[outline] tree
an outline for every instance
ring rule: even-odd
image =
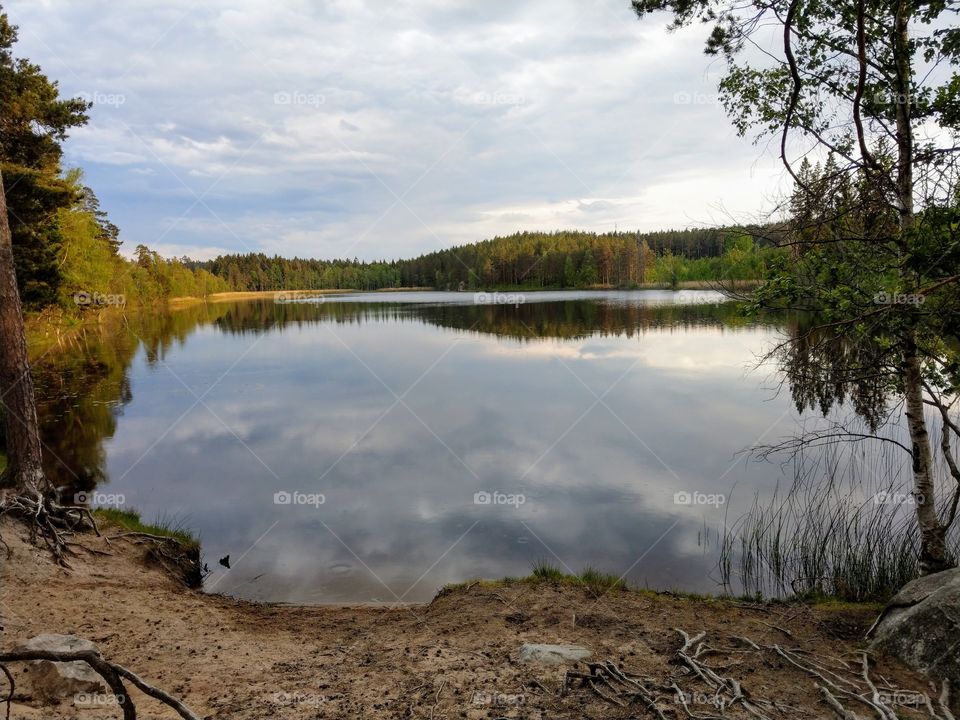
[[[60,177],[61,143],[69,129],[86,123],[89,104],[81,99],[60,99],[57,84],[46,77],[37,66],[22,58],[13,58],[12,48],[17,39],[17,28],[10,23],[0,7],[0,169],[6,178],[8,218],[12,239],[21,299],[26,305],[38,307],[56,301],[60,280],[58,260],[59,235],[56,219],[57,211],[70,206],[76,201],[76,192]]]
[[[17,286],[11,234],[7,214],[2,173],[0,173],[0,391],[8,464],[0,482],[0,487],[11,487],[22,493],[36,494],[48,489],[42,467],[42,455],[33,384],[28,359],[21,306]]]
[[[577,282],[577,276],[576,271],[572,257],[570,255],[566,255],[563,267],[563,286],[569,288],[575,287]]]
[[[893,409],[883,408],[871,418],[894,423],[902,407],[910,439],[903,447],[910,463],[921,543],[920,568],[926,574],[949,567],[944,536],[956,516],[960,482],[954,450],[960,431],[954,413],[960,390],[960,362],[957,355],[960,265],[957,160],[958,149],[950,138],[960,129],[960,77],[944,70],[960,59],[960,29],[950,22],[958,9],[956,0],[917,3],[906,0],[838,0],[829,4],[810,0],[632,0],[638,17],[664,10],[672,13],[674,28],[701,21],[712,25],[705,52],[725,58],[728,71],[719,83],[723,104],[738,131],[777,138],[781,160],[797,186],[791,234],[777,243],[793,249],[795,257],[754,295],[755,308],[802,308],[816,312],[816,320],[803,340],[824,336],[822,342],[874,348],[871,354],[813,353],[823,390],[874,383],[883,399],[896,399]],[[925,407],[932,407],[940,422],[940,454],[948,469],[946,496],[939,492]],[[843,425],[799,440],[814,443],[875,438],[877,425],[871,422],[871,433],[860,434]],[[810,167],[795,169],[795,157],[833,157],[812,182]],[[777,47],[766,47],[757,32],[774,26],[779,30]],[[796,349],[796,337],[779,350]]]

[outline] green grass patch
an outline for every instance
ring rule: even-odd
[[[615,590],[623,590],[627,589],[627,585],[621,577],[610,573],[605,573],[589,567],[582,571],[579,578],[582,583],[595,592],[605,592]]]
[[[199,539],[181,522],[172,518],[160,517],[153,523],[144,523],[138,511],[132,509],[96,508],[92,511],[99,524],[110,524],[129,532],[138,532],[176,539],[189,548],[199,547]]]
[[[584,587],[596,594],[601,594],[614,590],[625,590],[629,588],[624,580],[618,576],[610,573],[606,573],[590,567],[585,568],[580,574],[567,573],[546,561],[539,560],[534,563],[531,574],[525,578],[520,578],[519,582],[546,582]],[[505,578],[504,583],[513,579]]]
[[[565,573],[557,567],[552,565],[545,561],[538,560],[533,565],[530,577],[539,580],[545,580],[553,582],[561,582],[570,580],[576,577]]]

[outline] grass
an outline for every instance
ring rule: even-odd
[[[802,603],[817,609],[830,611],[861,610],[865,609],[878,612],[884,608],[884,602],[864,600],[851,600],[832,595],[810,593],[805,596],[773,597],[757,593],[729,594],[710,594],[673,589],[669,590],[658,590],[631,586],[618,576],[588,567],[579,574],[568,573],[546,561],[538,560],[533,565],[531,573],[524,577],[506,576],[498,580],[486,579],[475,579],[442,587],[437,598],[474,587],[493,589],[520,583],[531,584],[545,583],[583,588],[597,597],[612,591],[627,591],[651,597],[667,596],[698,603],[722,603],[729,602],[759,605],[787,605]]]
[[[721,542],[720,572],[724,586],[762,597],[792,598],[815,604],[827,602],[884,603],[904,585],[918,576],[918,534],[913,503],[877,501],[881,493],[901,498],[909,497],[909,480],[899,459],[885,452],[843,455],[840,449],[809,462],[799,458],[795,464],[792,488],[785,494],[776,493],[768,503],[754,502],[752,509],[726,530]],[[960,550],[960,537],[954,531],[948,539],[954,557]]]
[[[523,577],[507,576],[498,580],[487,580],[477,579],[445,586],[437,596],[442,596],[460,589],[478,586],[491,588],[520,583],[534,584],[545,583],[585,588],[594,595],[601,595],[611,591],[624,591],[630,589],[623,579],[613,574],[605,573],[589,567],[583,570],[579,575],[566,572],[544,560],[538,560],[533,565],[530,575]]]
[[[96,508],[92,511],[99,524],[107,524],[116,526],[128,532],[138,532],[173,538],[179,541],[187,548],[198,548],[200,544],[198,539],[179,521],[164,517],[158,518],[153,524],[143,522],[138,511],[134,510],[124,510],[113,508]]]
[[[579,575],[566,573],[559,568],[543,560],[539,560],[534,563],[530,577],[520,579],[521,581],[532,582],[547,582],[582,586],[594,593],[602,594],[612,590],[626,590],[628,585],[618,576],[600,571],[590,567],[585,568]]]

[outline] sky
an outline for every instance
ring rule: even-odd
[[[263,252],[291,257],[393,259],[525,230],[649,230],[715,225],[760,218],[780,197],[786,182],[774,149],[736,136],[716,98],[716,84],[724,66],[703,54],[706,26],[667,32],[668,16],[637,20],[625,0],[544,0],[464,2],[453,0],[210,1],[7,0],[2,4],[21,34],[15,53],[40,65],[65,94],[93,101],[88,126],[73,130],[65,146],[65,165],[80,168],[120,231],[126,254],[141,242],[165,255],[207,259],[226,252]]]

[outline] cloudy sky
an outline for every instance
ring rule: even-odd
[[[38,63],[68,95],[81,94],[95,102],[88,127],[74,131],[67,145],[66,164],[80,166],[122,233],[127,252],[141,242],[165,254],[208,258],[225,251],[251,251],[315,257],[397,258],[520,230],[577,228],[599,231],[712,225],[755,216],[770,206],[784,180],[773,151],[735,136],[714,96],[720,65],[701,54],[705,27],[668,34],[666,17],[637,21],[626,0],[543,0],[468,2],[453,0],[210,1],[6,0],[3,5],[21,32],[16,52]]]

